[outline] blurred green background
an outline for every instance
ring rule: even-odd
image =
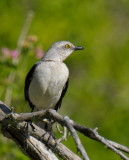
[[[63,115],[67,115],[76,122],[91,128],[98,127],[101,135],[107,138],[120,143],[129,147],[129,1],[127,0],[91,0],[68,0],[70,1],[62,0],[22,0],[18,1],[14,0],[1,0],[0,3],[0,80],[0,99],[3,101],[7,100],[6,94],[8,89],[11,90],[11,96],[12,100],[10,106],[14,106],[14,112],[29,112],[30,110],[24,99],[24,83],[25,77],[30,68],[39,59],[35,56],[36,52],[36,48],[41,49],[41,52],[46,51],[54,41],[67,40],[73,43],[73,44],[83,46],[86,50],[75,52],[65,61],[70,71],[70,81],[68,90],[59,113]],[[119,160],[120,158],[111,151],[107,149],[105,149],[103,145],[79,134],[83,144],[90,158],[94,160],[98,160],[102,159],[107,160]],[[17,42],[25,21],[27,14],[31,10],[35,13],[27,35],[33,35],[31,40],[26,38],[21,54],[19,57],[19,62],[16,66],[12,61],[12,58],[7,53],[17,48]],[[17,160],[28,160],[13,142],[4,138],[0,133],[0,160]],[[71,136],[68,141],[63,143],[67,145],[71,149],[76,152],[76,148]],[[11,73],[15,74],[15,78],[13,84],[8,77]]]

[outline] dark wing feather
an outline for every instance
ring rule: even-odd
[[[64,97],[68,88],[69,79],[68,79],[62,91],[61,96],[54,109],[57,111],[61,106],[63,97]]]
[[[32,104],[29,98],[29,92],[28,94],[30,84],[33,77],[33,74],[36,67],[39,63],[38,63],[34,64],[34,65],[30,70],[27,75],[25,81],[24,93],[26,101],[28,101],[30,106],[30,108],[32,108],[31,112],[32,111],[33,112],[35,106]]]

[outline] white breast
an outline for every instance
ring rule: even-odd
[[[30,100],[36,107],[39,110],[47,108],[54,108],[60,97],[64,86],[68,78],[69,74],[69,73],[68,69],[64,63],[60,62],[43,62],[37,66],[34,72],[32,81],[31,82],[29,89],[29,96]]]

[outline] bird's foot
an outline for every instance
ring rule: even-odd
[[[45,135],[47,138],[47,145],[46,146],[49,151],[49,145],[51,145],[51,141],[52,139],[56,139],[52,131],[51,132],[47,132],[42,135],[41,137],[41,141],[43,141],[44,137],[46,140]],[[53,148],[54,151],[56,147],[56,144]]]
[[[51,133],[52,131],[52,127],[55,122],[56,121],[45,119],[43,119],[43,122],[46,122],[44,124],[46,125],[44,127],[47,132]]]
[[[35,128],[32,122],[33,121],[27,121],[24,127],[24,131],[25,129],[27,131],[29,127],[29,125],[34,132]]]

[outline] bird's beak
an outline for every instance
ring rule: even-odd
[[[80,46],[75,46],[74,50],[83,50],[84,48]]]

